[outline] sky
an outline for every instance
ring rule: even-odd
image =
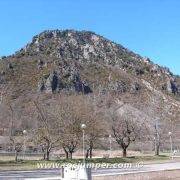
[[[85,30],[92,31],[118,43],[135,52],[143,56],[148,57],[154,62],[163,66],[169,67],[172,72],[180,75],[180,0],[28,0],[0,0],[0,56],[13,54],[13,53],[26,45],[32,38],[34,36],[45,30],[58,29],[66,29]]]

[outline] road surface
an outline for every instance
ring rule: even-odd
[[[93,171],[93,176],[100,176],[104,175],[105,176],[112,175],[129,174],[135,173],[150,172],[160,171],[169,170],[175,170],[179,169],[180,171],[180,162],[171,162],[173,163],[169,163],[155,164],[143,165],[143,166],[139,168],[135,168],[119,169],[100,169],[96,171]]]
[[[92,172],[92,176],[102,176],[114,175],[127,174],[145,172],[161,171],[166,170],[172,170],[179,169],[180,171],[180,162],[171,162],[173,163],[154,164],[145,165],[142,167],[136,167],[124,169],[96,169],[98,170],[93,169]],[[49,180],[54,179],[61,179],[60,176],[60,170],[56,169],[45,169],[47,170],[42,170],[24,171],[0,171],[0,180],[23,180],[38,179],[45,179]]]
[[[0,171],[0,180],[23,180],[31,178],[31,179],[42,178],[44,179],[47,178],[49,179],[50,177],[55,179],[57,179],[57,177],[60,177],[60,170],[57,169],[53,170],[55,169],[49,170],[50,169],[46,170],[41,170],[25,171]]]

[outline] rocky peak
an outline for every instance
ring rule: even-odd
[[[93,73],[98,72],[96,75],[98,78],[101,74],[101,79],[105,79],[109,72],[109,69],[114,68],[127,75],[124,76],[132,76],[135,82],[128,85],[127,81],[116,77],[108,85],[104,83],[107,88],[111,87],[120,92],[125,92],[131,90],[135,92],[141,87],[136,83],[138,78],[140,81],[144,80],[150,84],[154,88],[170,93],[178,95],[180,94],[180,90],[179,89],[180,83],[174,75],[168,69],[155,64],[147,57],[144,58],[122,46],[92,32],[86,31],[64,30],[51,30],[49,31],[45,31],[33,37],[32,41],[14,55],[8,58],[9,60],[9,67],[5,67],[7,68],[10,76],[13,71],[14,74],[18,74],[17,69],[22,67],[21,73],[24,73],[25,67],[20,65],[16,68],[16,64],[21,64],[20,62],[26,63],[31,62],[33,69],[35,69],[39,79],[38,84],[37,82],[39,91],[58,92],[61,90],[70,90],[87,93],[88,92],[92,92],[92,84],[97,80]],[[31,70],[27,70],[28,73]],[[34,67],[35,63],[36,67]]]
[[[140,56],[130,51],[122,46],[117,44],[102,37],[92,32],[84,31],[64,30],[66,31],[54,30],[52,31],[45,31],[34,37],[31,43],[29,43],[26,47],[22,49],[17,53],[20,57],[23,55],[31,55],[31,56],[39,54],[45,54],[52,57],[56,57],[60,59],[75,59],[79,61],[94,62],[98,62],[100,61],[107,64],[112,64],[112,65],[125,63],[121,57],[128,58],[128,60],[131,64],[135,64],[135,61],[139,61],[141,58]],[[127,54],[129,54],[132,56],[127,57]]]

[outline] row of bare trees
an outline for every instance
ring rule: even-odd
[[[84,123],[87,125],[86,134],[86,140],[87,150],[86,157],[92,157],[92,152],[95,144],[100,138],[104,136],[106,127],[102,124],[103,118],[103,112],[98,108],[93,96],[75,95],[71,95],[62,94],[58,95],[52,95],[50,98],[45,95],[41,96],[36,96],[33,101],[28,102],[27,106],[23,113],[26,113],[27,118],[22,121],[18,127],[12,126],[12,124],[8,125],[10,129],[19,129],[19,133],[13,134],[9,134],[12,143],[16,154],[16,161],[18,153],[23,150],[23,133],[23,129],[27,129],[28,135],[28,140],[26,139],[29,143],[32,142],[42,148],[41,149],[44,154],[43,159],[49,160],[51,151],[57,148],[62,148],[67,158],[73,159],[72,158],[73,153],[81,146],[82,137],[82,133],[81,124]],[[11,118],[15,125],[17,121],[21,121],[21,117],[17,118],[15,114],[15,108],[11,108],[13,116]]]
[[[28,103],[19,110],[16,105],[7,100],[3,102],[7,108],[8,121],[9,137],[16,155],[15,159],[18,160],[18,154],[23,148],[24,139],[23,138],[23,129],[26,129],[28,133],[28,142],[41,147],[43,154],[44,152],[43,159],[49,160],[52,150],[63,148],[66,158],[72,159],[74,152],[81,147],[82,133],[81,124],[86,124],[87,128],[85,130],[86,138],[86,158],[92,158],[94,148],[95,148],[102,138],[106,137],[108,134],[112,134],[115,140],[122,150],[124,158],[127,156],[127,150],[130,144],[138,140],[146,140],[151,139],[158,133],[159,139],[163,132],[162,128],[157,130],[157,125],[154,130],[154,124],[150,122],[146,116],[140,114],[131,108],[133,99],[125,96],[125,101],[119,101],[119,99],[109,96],[100,96],[95,94],[91,95],[73,94],[60,93],[60,94],[47,95],[45,94],[34,96],[27,101]],[[156,144],[156,151],[158,151],[159,144]],[[155,143],[160,143],[160,139],[159,141]]]

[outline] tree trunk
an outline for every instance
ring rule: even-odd
[[[92,158],[93,144],[94,146],[93,141],[93,140],[90,141],[89,150],[89,157]]]
[[[18,160],[18,153],[19,152],[15,151],[15,162],[19,161]]]
[[[66,160],[67,159],[69,159],[69,155],[67,151],[65,151]]]
[[[43,152],[43,160],[46,160],[46,154],[47,153]]]
[[[89,158],[89,149],[87,149],[86,154],[86,159]]]
[[[86,158],[92,158],[92,154],[93,146],[89,146],[89,147],[86,152]]]
[[[92,157],[92,150],[94,149],[90,148],[89,155],[91,159]]]
[[[127,148],[123,148],[123,157],[127,157]]]
[[[69,157],[69,154],[67,150],[63,147],[63,151],[64,149],[66,159],[70,158]]]
[[[72,159],[72,152],[69,152],[70,156],[70,159]]]
[[[43,160],[46,160],[46,150],[43,146],[42,148],[43,156]]]
[[[46,160],[49,161],[50,153],[50,152],[47,148],[46,155]]]
[[[156,156],[159,156],[160,149],[160,145],[158,144],[156,144],[155,153]]]

